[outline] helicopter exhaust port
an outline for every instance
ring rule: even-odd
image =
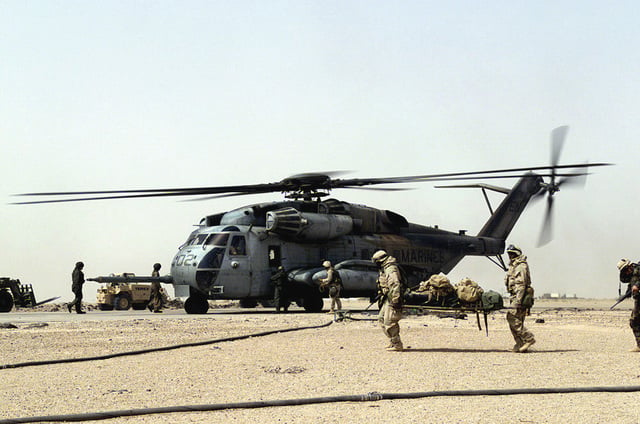
[[[267,231],[275,233],[281,236],[300,241],[321,241],[330,240],[350,233],[353,228],[353,220],[350,216],[333,214],[304,213],[292,208],[284,208],[266,213],[266,227]]]

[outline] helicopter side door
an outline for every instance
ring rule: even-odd
[[[247,242],[244,234],[232,234],[229,241],[227,254],[224,260],[228,264],[224,264],[221,270],[220,281],[223,286],[223,298],[234,299],[247,297],[250,295],[252,282],[252,269],[247,246]]]

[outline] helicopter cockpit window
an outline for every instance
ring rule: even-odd
[[[208,237],[208,234],[198,234],[197,236],[190,241],[189,245],[199,245],[203,244],[204,240]]]
[[[224,257],[225,252],[225,248],[219,247],[214,247],[206,254],[202,260],[199,265],[199,269],[218,269],[221,267]]]
[[[179,249],[181,249],[186,246],[190,245],[197,235],[194,233],[191,234],[190,234],[188,238],[183,244],[179,246]]]
[[[209,234],[209,235],[204,244],[207,246],[211,245],[214,246],[226,246],[228,241],[229,235],[230,234],[224,234],[217,233],[213,234]]]
[[[231,241],[229,249],[229,254],[233,256],[242,255],[246,255],[246,242],[244,236],[234,236]]]

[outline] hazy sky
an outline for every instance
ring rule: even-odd
[[[348,177],[380,177],[541,165],[549,164],[549,133],[560,124],[572,126],[561,159],[564,163],[613,162],[616,167],[594,169],[583,190],[562,190],[555,199],[555,239],[542,249],[535,247],[544,212],[544,201],[527,209],[510,237],[528,256],[537,293],[556,292],[585,297],[616,297],[618,288],[616,262],[622,257],[640,260],[636,239],[640,233],[638,160],[640,133],[637,114],[640,110],[639,2],[551,1],[527,2],[499,1],[223,1],[0,1],[0,199],[0,273],[34,285],[38,299],[54,296],[71,299],[71,272],[76,261],[83,260],[87,277],[127,271],[149,276],[154,262],[161,262],[166,273],[173,255],[202,216],[253,203],[280,199],[279,193],[188,203],[169,198],[26,206],[9,205],[17,192],[186,187],[273,182],[299,172],[349,170]],[[412,222],[476,234],[489,214],[478,190],[441,190],[424,183],[409,185],[416,190],[390,193],[336,190],[332,197],[399,212]],[[504,272],[484,258],[466,258],[449,276],[455,281],[469,275],[486,288],[502,291]],[[85,285],[85,300],[95,300],[95,283]]]

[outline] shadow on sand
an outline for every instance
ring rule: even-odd
[[[414,348],[408,347],[401,352],[406,353],[475,353],[515,353],[508,349],[482,349],[460,348]],[[533,348],[525,354],[548,353],[558,353],[579,352],[575,349],[565,349],[543,350]]]

